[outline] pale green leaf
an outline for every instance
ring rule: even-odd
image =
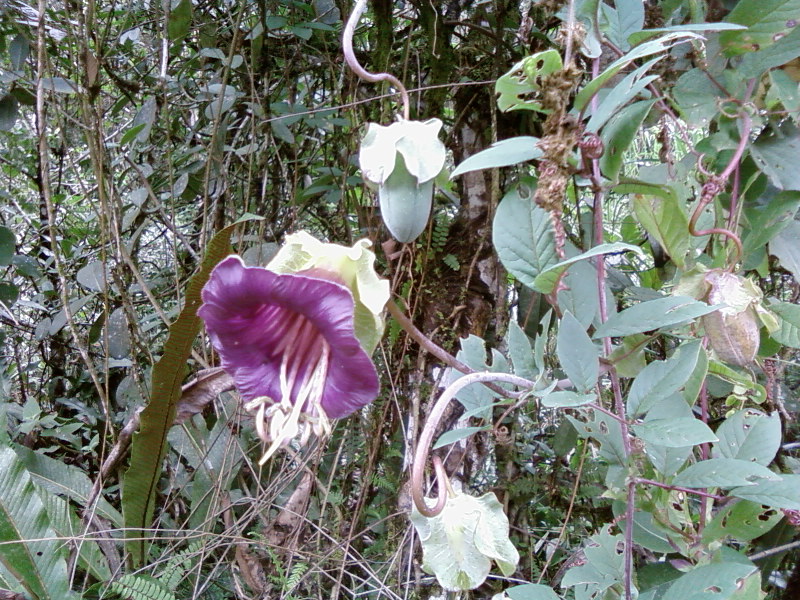
[[[534,288],[535,279],[539,273],[558,262],[555,246],[555,239],[552,219],[547,211],[537,206],[531,197],[522,197],[515,188],[504,197],[497,209],[493,225],[493,243],[505,268],[527,287]]]
[[[645,254],[640,247],[622,242],[614,242],[612,243],[600,244],[587,251],[552,265],[544,268],[534,279],[533,284],[533,289],[542,293],[550,293],[554,290],[559,278],[572,264],[586,259],[605,254],[613,254],[631,251],[643,256]]]
[[[635,215],[640,223],[665,251],[679,268],[685,268],[685,258],[689,248],[689,240],[690,236],[688,224],[689,221],[684,204],[673,193],[668,193],[663,196],[635,194],[631,195],[631,204]]]
[[[789,34],[782,37],[768,47],[746,55],[737,69],[742,76],[749,79],[759,77],[768,70],[785,64],[800,56],[800,27],[795,27]],[[800,10],[800,4],[797,9]]]
[[[647,413],[655,404],[684,387],[692,374],[697,363],[699,354],[703,351],[699,340],[684,343],[678,348],[669,359],[662,361],[654,361],[648,364],[636,377],[628,394],[626,402],[628,416],[632,417]]]
[[[557,354],[559,361],[567,376],[579,392],[585,393],[592,389],[596,386],[599,373],[599,355],[598,350],[582,326],[571,313],[566,312],[560,322],[557,340]]]
[[[719,562],[698,567],[683,575],[672,584],[661,600],[724,600],[731,600],[740,588],[739,581],[754,573],[757,569],[754,565],[735,562]]]
[[[65,546],[56,539],[55,531],[51,528],[45,508],[32,482],[29,474],[12,449],[4,447],[0,449],[0,541],[0,562],[36,600],[67,600],[74,597],[69,590],[69,578],[65,557]]]
[[[579,111],[583,110],[597,91],[621,70],[628,65],[638,59],[664,51],[676,44],[685,41],[698,38],[699,36],[689,32],[677,31],[668,33],[654,40],[648,41],[635,47],[629,52],[609,65],[601,74],[586,85],[577,95],[574,102],[574,108]]]
[[[540,584],[536,584],[530,583],[509,588],[505,590],[505,594],[512,600],[560,600],[551,587]]]
[[[540,157],[544,154],[537,145],[539,138],[528,136],[519,136],[494,143],[488,148],[469,157],[459,164],[450,175],[451,179],[459,175],[472,171],[509,166],[529,161]]]
[[[785,122],[782,126],[762,132],[754,143],[749,146],[751,155],[758,166],[767,176],[774,186],[782,190],[800,190],[800,170],[795,167],[796,156],[800,156],[800,128],[789,122]]]
[[[783,513],[773,508],[766,508],[760,504],[746,500],[741,500],[734,503],[730,503],[721,508],[703,531],[702,538],[703,543],[713,543],[731,536],[738,541],[748,542],[770,531],[783,517]]]
[[[716,435],[704,422],[694,418],[679,418],[677,419],[656,419],[640,425],[634,425],[633,429],[636,435],[646,442],[666,447],[679,448],[717,441]]]
[[[800,510],[800,475],[794,474],[782,475],[781,481],[761,481],[756,485],[734,488],[729,491],[730,495],[764,505],[781,509]]]
[[[791,348],[800,349],[800,305],[788,302],[772,301],[769,305],[769,309],[779,317],[779,322],[780,328],[771,334],[774,339],[780,343]]]
[[[765,467],[757,463],[731,458],[711,458],[691,465],[677,475],[672,481],[673,485],[691,488],[707,488],[711,487],[726,488],[751,485],[755,484],[760,480],[776,480],[781,478]]]
[[[605,3],[601,3],[601,14],[604,18],[605,24],[603,31],[610,41],[622,50],[627,51],[630,47],[629,38],[632,34],[641,30],[644,23],[644,4],[639,0],[617,0],[614,8]]]
[[[567,408],[586,405],[596,401],[598,397],[594,394],[581,394],[568,390],[552,392],[543,396],[540,402],[543,407],[552,408]]]
[[[720,43],[728,55],[734,55],[765,48],[774,43],[789,33],[795,28],[800,10],[800,0],[739,0],[725,19],[728,22],[744,25],[748,29],[737,31],[725,31],[720,36]]]
[[[467,438],[478,432],[492,430],[491,426],[488,425],[484,426],[472,426],[455,429],[443,433],[434,444],[432,448],[434,450],[457,442]]]
[[[680,296],[668,296],[642,302],[610,316],[606,322],[599,326],[593,337],[597,339],[610,336],[619,337],[678,325],[712,312],[718,308],[688,297]]]
[[[757,410],[748,408],[735,413],[724,421],[716,430],[719,441],[712,447],[712,454],[716,457],[733,458],[753,462],[765,466],[769,465],[775,456],[781,444],[781,425],[780,418],[777,412],[769,415]]]
[[[800,281],[800,221],[793,220],[769,242],[769,252],[779,260],[782,267],[793,274],[796,281]]]
[[[508,354],[512,364],[514,374],[530,380],[535,380],[538,375],[538,371],[533,358],[533,352],[528,338],[516,320],[510,320],[506,341],[508,348]]]

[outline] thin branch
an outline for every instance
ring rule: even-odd
[[[386,81],[395,87],[400,93],[403,107],[403,115],[405,120],[409,120],[410,116],[410,102],[408,93],[405,87],[398,78],[388,73],[371,73],[361,66],[354,54],[353,47],[353,36],[355,28],[359,20],[366,8],[366,0],[357,0],[352,12],[345,26],[342,40],[342,44],[345,60],[349,67],[357,76],[366,81],[376,83],[374,82]]]

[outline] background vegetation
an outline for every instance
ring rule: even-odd
[[[481,587],[449,596],[486,599],[524,582],[553,586],[511,590],[511,598],[687,598],[796,600],[799,596],[800,447],[797,443],[800,243],[800,179],[799,2],[795,0],[658,0],[371,2],[355,33],[355,56],[371,71],[392,71],[410,91],[412,119],[440,118],[450,171],[473,156],[472,170],[439,183],[427,230],[409,246],[393,242],[358,168],[358,145],[368,122],[391,124],[399,108],[391,88],[356,79],[342,59],[341,32],[352,5],[338,0],[24,2],[5,0],[0,6],[0,380],[3,394],[0,435],[0,598],[434,598],[444,594],[435,577],[423,571],[420,544],[408,517],[412,504],[408,480],[412,451],[430,407],[453,376],[393,318],[375,357],[384,382],[380,399],[360,415],[338,422],[331,439],[280,454],[259,468],[260,443],[233,392],[215,393],[212,355],[191,312],[205,272],[232,247],[253,262],[265,262],[288,232],[304,229],[338,244],[371,238],[398,304],[423,335],[477,370],[509,371],[537,382],[537,391],[568,378],[582,393],[496,405],[499,395],[477,385],[446,413],[437,434],[469,425],[482,429],[440,451],[455,485],[476,495],[493,490],[509,518],[520,561],[510,578],[494,573]],[[767,299],[745,305],[769,311],[762,322],[722,327],[722,342],[696,312],[665,320],[672,290],[710,302],[699,265],[748,277]],[[757,473],[726,480],[717,468],[699,484],[682,473],[713,458],[749,461],[784,477],[773,484]],[[549,283],[534,280],[564,258],[616,241],[638,247],[606,247],[607,258],[579,262]],[[643,319],[616,330],[599,330],[603,322],[633,305],[647,305]],[[627,428],[680,417],[707,428],[660,431]],[[637,411],[630,397],[653,406],[678,393],[685,410]],[[549,49],[559,64],[518,61]],[[514,139],[499,152],[479,155],[497,141]],[[756,361],[742,359],[748,345],[758,349]],[[466,405],[485,409],[463,420]],[[131,452],[131,433],[146,422]]]

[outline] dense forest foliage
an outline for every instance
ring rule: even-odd
[[[800,596],[800,303],[800,0],[311,0],[0,0],[0,589],[0,600],[187,599],[797,600]]]

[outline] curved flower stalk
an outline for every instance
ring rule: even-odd
[[[229,256],[216,266],[202,292],[203,304],[197,313],[205,322],[211,342],[245,402],[245,408],[255,416],[255,427],[260,438],[270,445],[261,460],[261,465],[278,449],[299,435],[303,444],[312,433],[323,435],[330,432],[330,419],[342,418],[371,403],[377,396],[379,389],[378,374],[369,356],[384,329],[381,312],[389,294],[388,282],[379,280],[373,269],[374,256],[366,239],[349,248],[321,242],[304,233],[288,236],[286,244],[267,267],[247,267],[237,255]]]

